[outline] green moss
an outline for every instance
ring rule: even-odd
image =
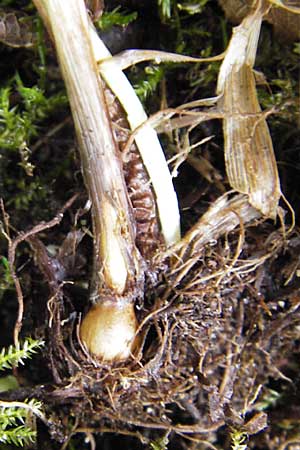
[[[1,258],[0,256],[0,302],[2,299],[3,293],[8,290],[10,290],[14,289],[14,284],[11,275],[8,261],[6,257],[2,256]],[[1,371],[1,367],[0,365],[0,369]],[[1,233],[1,228],[0,231]]]
[[[191,15],[198,14],[202,12],[209,0],[187,0],[189,1],[178,2],[178,9],[183,11]]]
[[[248,446],[247,443],[247,441],[248,437],[246,433],[238,430],[232,430],[231,433],[231,449],[234,450],[246,450]]]
[[[0,401],[0,443],[11,444],[17,447],[23,447],[24,445],[28,445],[34,442],[36,438],[36,431],[28,424],[32,423],[32,415],[42,416],[42,404],[36,400],[32,399],[33,400],[22,402],[4,402]]]
[[[150,446],[151,450],[167,450],[167,449],[169,442],[168,435],[166,435],[150,443]]]
[[[134,86],[135,91],[141,100],[144,101],[151,95],[155,92],[159,84],[163,78],[165,73],[165,70],[163,66],[148,65],[144,70],[144,77],[137,82]]]
[[[104,12],[100,19],[95,23],[97,27],[99,27],[102,31],[106,31],[112,27],[113,26],[126,26],[130,23],[137,19],[137,13],[135,12],[130,12],[122,11],[119,6],[113,10],[109,12]]]
[[[28,424],[32,423],[32,415],[42,416],[42,404],[34,399],[29,400],[31,401],[21,402],[6,402],[0,401],[0,443],[23,447],[24,445],[28,445],[35,441],[36,435],[36,431]],[[7,370],[20,364],[24,364],[24,359],[29,358],[39,349],[44,345],[43,341],[34,340],[28,337],[24,342],[22,346],[17,347],[11,346],[7,349],[3,349],[0,353],[0,370]]]
[[[0,353],[0,370],[5,370],[10,369],[19,365],[20,364],[24,364],[24,359],[31,358],[33,354],[44,345],[44,341],[35,340],[30,338],[26,338],[22,346],[16,347],[12,345],[7,349],[3,348]]]
[[[174,1],[170,0],[157,0],[158,2],[158,6],[160,14],[162,18],[162,20],[165,20],[170,19],[171,15],[171,8]]]
[[[21,150],[27,147],[33,138],[38,135],[38,125],[55,111],[59,108],[65,106],[67,103],[66,95],[62,92],[46,97],[45,93],[37,86],[26,87],[18,74],[10,85],[0,89],[0,148],[10,150]],[[20,100],[18,105],[13,106],[11,100],[13,88],[20,94]]]

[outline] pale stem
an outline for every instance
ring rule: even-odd
[[[34,2],[48,27],[55,43],[58,58],[67,90],[80,149],[82,167],[85,181],[92,204],[92,214],[94,231],[95,267],[96,271],[95,288],[101,287],[103,291],[121,295],[125,293],[128,285],[134,283],[139,274],[139,255],[135,247],[133,227],[130,219],[131,215],[120,157],[112,132],[101,81],[99,77],[93,50],[91,46],[88,17],[84,0],[36,0]]]

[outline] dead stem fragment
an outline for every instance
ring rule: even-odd
[[[173,267],[180,267],[182,263],[190,261],[203,249],[205,245],[217,239],[222,235],[228,233],[238,226],[260,217],[260,215],[257,210],[250,206],[247,197],[242,195],[236,195],[231,198],[229,194],[225,194],[216,201],[191,229],[180,242],[172,248],[172,256],[177,255],[176,258],[174,257]],[[168,255],[171,255],[169,251]]]
[[[33,30],[33,22],[32,18],[19,11],[11,11],[7,12],[1,9],[0,12],[0,42],[2,42],[6,45],[17,48],[20,47],[24,47],[29,48],[34,46],[36,42],[36,37]]]

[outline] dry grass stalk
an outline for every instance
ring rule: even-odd
[[[94,226],[94,235],[96,252],[95,256],[98,275],[99,279],[96,284],[104,284],[105,288],[119,294],[123,294],[126,288],[126,284],[133,278],[138,271],[138,256],[135,247],[132,226],[128,219],[130,215],[125,183],[117,147],[113,137],[106,107],[102,86],[97,73],[97,68],[89,38],[88,29],[88,17],[83,1],[68,1],[67,5],[55,0],[46,1],[35,1],[38,8],[41,4],[49,22],[62,72],[67,88],[80,149],[84,177],[92,204],[92,214]]]
[[[223,114],[223,125],[225,145],[225,155],[226,169],[230,185],[239,192],[248,194],[250,203],[264,215],[268,217],[275,218],[277,214],[278,203],[281,195],[279,180],[272,142],[265,116],[262,112],[258,101],[253,70],[261,24],[265,9],[260,1],[257,8],[245,18],[241,24],[235,28],[219,73],[217,91],[219,95],[223,94],[219,104]]]

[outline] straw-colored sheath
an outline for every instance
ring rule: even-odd
[[[257,96],[253,69],[262,19],[264,11],[260,3],[255,11],[244,19],[240,26],[234,28],[232,37],[219,73],[217,92],[222,98],[219,104],[223,114],[223,125],[226,169],[229,182],[232,188],[242,193],[248,194],[250,203],[265,216],[275,218],[277,214],[278,204],[281,194],[277,167],[272,143],[265,115],[261,110]]]

